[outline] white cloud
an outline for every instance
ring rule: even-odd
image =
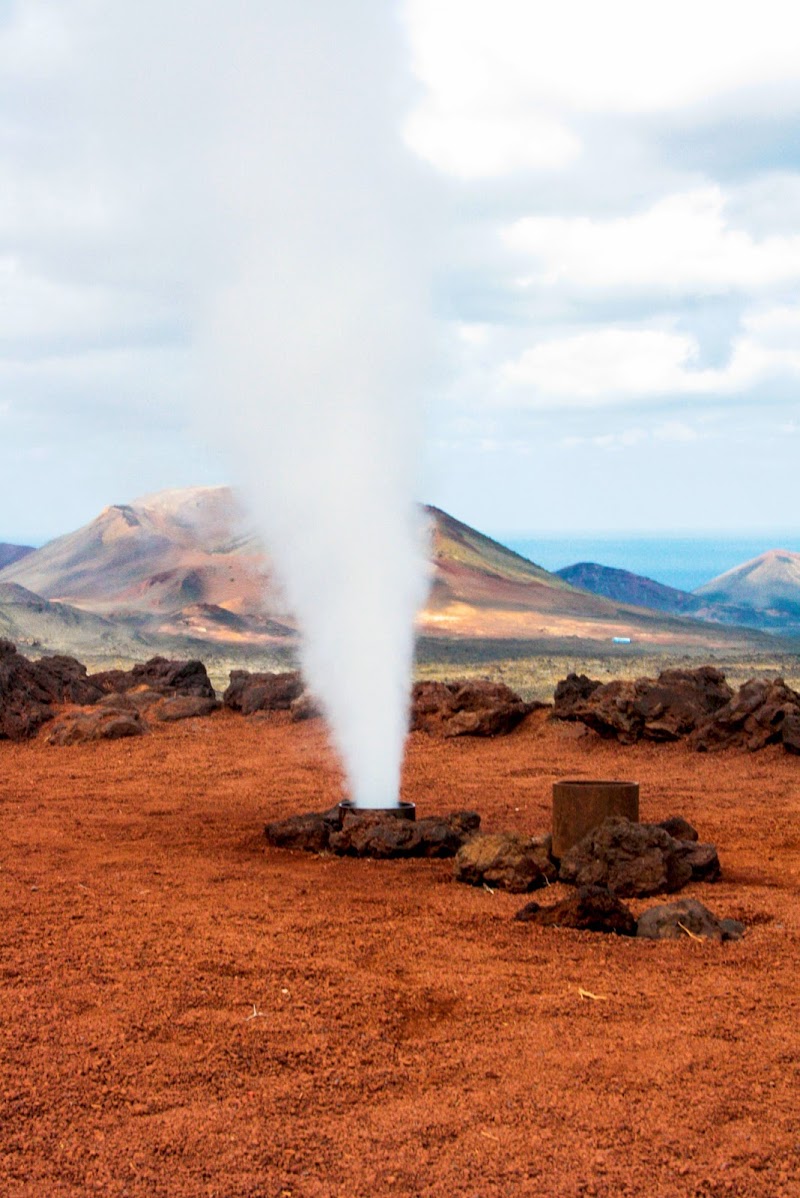
[[[643,114],[669,112],[712,100],[751,114],[757,102],[753,90],[769,86],[769,109],[774,112],[780,101],[788,111],[797,94],[800,29],[796,6],[788,0],[763,0],[758,6],[717,0],[651,0],[646,4],[638,0],[560,0],[560,4],[544,6],[516,0],[408,0],[407,13],[416,71],[428,92],[408,133],[412,146],[440,168],[463,177],[491,176],[530,166],[561,167],[575,152],[573,121],[579,113]],[[491,153],[486,142],[491,128],[501,148]]]
[[[655,428],[652,435],[656,441],[660,441],[676,443],[689,443],[699,440],[699,435],[696,429],[682,421],[668,421]]]
[[[786,335],[793,327],[788,315],[780,309],[751,317],[734,343],[728,363],[720,368],[698,368],[699,348],[696,339],[688,334],[664,330],[610,327],[540,342],[500,368],[502,402],[533,408],[562,407],[590,407],[677,396],[722,396],[746,393],[763,382],[783,377],[800,379],[800,340]]]
[[[441,104],[423,104],[410,116],[405,127],[405,137],[408,145],[421,157],[447,173],[465,180],[495,176],[528,169],[558,169],[564,167],[578,155],[581,146],[578,138],[561,123],[535,113],[481,115],[477,113],[465,113]]]
[[[623,288],[679,294],[713,294],[732,290],[755,291],[800,279],[800,235],[767,236],[757,240],[744,229],[731,227],[725,215],[725,203],[721,188],[713,186],[667,197],[643,213],[611,220],[538,216],[521,219],[505,231],[504,240],[512,249],[535,260],[535,273],[524,281],[525,285],[548,287],[556,285],[609,292]]]

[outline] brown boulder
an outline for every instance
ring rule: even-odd
[[[155,716],[158,721],[170,722],[193,718],[208,716],[220,708],[221,704],[215,699],[200,696],[178,695],[163,700],[155,707]]]
[[[148,730],[140,714],[126,703],[117,706],[109,705],[98,706],[65,712],[54,720],[43,735],[47,744],[62,746],[101,740],[113,740],[145,734]]]
[[[304,691],[304,687],[301,675],[298,671],[275,673],[251,673],[245,670],[233,670],[230,674],[230,683],[223,696],[223,704],[231,710],[247,715],[262,711],[289,710],[294,702],[300,698]]]
[[[699,726],[690,739],[690,746],[700,752],[731,747],[745,747],[754,752],[772,743],[782,743],[788,751],[797,752],[796,746],[800,740],[800,695],[779,679],[751,679],[723,706],[711,715]]]
[[[536,923],[541,926],[554,926],[631,936],[636,935],[637,922],[630,910],[613,894],[606,887],[594,886],[582,886],[568,897],[553,905],[542,907],[537,902],[530,902],[515,914],[514,920]]]
[[[699,839],[699,834],[689,822],[684,818],[680,816],[672,816],[662,821],[658,822],[656,826],[664,829],[671,836],[676,840],[697,842]]]
[[[184,695],[214,699],[215,692],[203,663],[198,660],[180,661],[156,656],[144,663],[136,664],[130,671],[116,670],[104,671],[88,677],[104,693],[122,693],[144,686],[163,695]]]
[[[454,863],[454,877],[456,881],[472,885],[503,889],[515,893],[524,893],[556,881],[557,871],[550,854],[551,837],[531,838],[515,833],[477,834],[459,850]]]
[[[290,707],[291,717],[294,722],[299,722],[320,717],[322,713],[319,703],[310,691],[304,690],[298,697],[291,702]]]
[[[637,936],[650,939],[668,939],[673,940],[698,938],[720,942],[724,939],[740,938],[741,932],[736,931],[743,926],[726,920],[727,928],[701,903],[693,899],[682,899],[675,902],[657,906],[649,909],[640,916],[638,923]]]
[[[0,639],[0,738],[18,740],[33,736],[43,724],[52,718],[54,705],[67,702],[87,704],[99,698],[102,692],[87,675],[86,668],[73,658],[60,655],[43,657],[36,661],[30,661],[19,653],[11,642]]]
[[[721,877],[721,868],[717,850],[715,845],[682,841],[684,861],[691,867],[693,881],[715,882]]]
[[[607,819],[568,851],[560,861],[559,876],[561,881],[578,886],[591,885],[603,886],[619,896],[635,897],[679,890],[692,879],[693,869],[687,857],[689,851],[697,848],[693,843],[677,841],[662,828],[653,825],[637,824],[623,818],[613,817]]]
[[[800,754],[800,709],[796,712],[790,712],[785,716],[782,724],[781,733],[782,743],[785,750],[795,754]]]
[[[495,736],[510,733],[538,704],[527,704],[505,684],[479,680],[464,680],[452,682],[427,681],[415,683],[412,694],[411,731],[421,730],[444,737],[467,735],[478,736]]]
[[[266,840],[273,846],[319,852],[327,849],[339,855],[375,858],[433,858],[452,857],[480,825],[480,817],[475,812],[456,812],[444,817],[434,817],[413,821],[382,812],[352,811],[346,813],[342,821],[338,805],[326,811],[306,813],[268,824],[265,829]]]
[[[268,843],[275,847],[316,852],[321,852],[328,848],[330,834],[339,828],[339,809],[338,804],[329,810],[321,812],[310,812],[268,823],[265,828],[265,836]]]
[[[674,741],[691,732],[730,700],[732,693],[721,672],[708,665],[694,670],[665,670],[655,679],[643,678],[632,681],[614,681],[594,687],[581,699],[574,686],[563,702],[554,709],[554,717],[582,722],[604,737],[617,739],[624,743],[633,743],[641,739],[660,741]]]
[[[570,673],[566,678],[558,682],[554,694],[554,701],[553,718],[568,720],[576,718],[574,714],[576,708],[591,696],[603,684],[599,681],[591,679],[587,676]]]
[[[331,833],[328,847],[336,854],[378,859],[395,858],[452,858],[479,827],[480,817],[474,812],[457,812],[445,817],[433,817],[412,821],[381,813],[347,812],[340,829]]]

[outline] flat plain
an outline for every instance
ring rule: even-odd
[[[293,726],[280,714],[247,719],[224,711],[131,740],[70,747],[0,743],[0,975],[2,982],[0,1077],[0,1192],[7,1198],[72,1198],[92,1193],[133,1198],[361,1198],[370,1195],[483,1198],[511,1195],[785,1198],[800,1194],[800,762],[779,749],[699,755],[678,744],[621,747],[534,714],[510,736],[492,741],[410,738],[403,793],[423,815],[467,807],[480,811],[486,830],[547,831],[552,781],[564,776],[632,778],[642,785],[642,819],[682,814],[719,847],[724,878],[683,892],[748,925],[738,943],[653,942],[529,926],[511,919],[526,898],[457,885],[449,861],[372,862],[278,851],[263,842],[265,820],[329,806],[342,792],[321,720]],[[563,893],[556,885],[536,898],[546,903]]]

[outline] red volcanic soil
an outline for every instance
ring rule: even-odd
[[[330,804],[340,792],[319,722],[289,726],[279,717],[251,721],[225,712],[133,740],[68,748],[1,744],[3,836],[0,852],[2,1015],[0,1022],[0,1192],[6,1198],[55,1198],[91,1194],[183,1198],[349,1198],[399,1196],[770,1196],[800,1195],[800,768],[783,750],[698,756],[679,745],[623,748],[530,718],[512,736],[494,742],[411,739],[404,793],[423,813],[478,807],[487,829],[546,830],[552,780],[565,775],[639,779],[644,819],[683,814],[719,846],[725,879],[683,892],[749,925],[744,941],[725,944],[639,941],[514,923],[511,917],[526,899],[453,884],[449,862],[373,862],[287,853],[264,846],[264,820]]]

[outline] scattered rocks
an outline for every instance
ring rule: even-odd
[[[339,829],[339,809],[338,804],[326,811],[305,813],[267,824],[265,830],[266,841],[275,847],[290,849],[296,849],[319,853],[328,848],[330,833]]]
[[[553,926],[630,936],[637,935],[637,921],[629,909],[606,887],[590,885],[581,887],[568,897],[553,905],[541,907],[537,902],[530,902],[515,914],[514,920],[536,923],[541,926]]]
[[[690,739],[690,746],[700,752],[731,747],[745,747],[755,752],[772,743],[782,743],[789,752],[800,753],[800,695],[789,687],[780,679],[752,679],[744,684],[734,696],[696,729]]]
[[[509,734],[533,709],[544,705],[526,703],[517,694],[504,684],[478,680],[466,680],[451,682],[426,681],[415,683],[412,695],[411,731],[423,730],[432,735],[451,737],[464,735],[479,736],[495,736]]]
[[[556,880],[557,871],[550,854],[551,837],[530,838],[516,833],[477,834],[459,850],[454,863],[454,876],[456,881],[472,885],[503,889],[515,893],[529,892]]]
[[[678,840],[697,842],[699,839],[699,834],[689,822],[684,818],[680,816],[672,816],[654,825],[665,830],[669,835]]]
[[[480,817],[475,812],[459,812],[443,817],[432,817],[414,821],[398,818],[392,815],[348,812],[343,819],[341,829],[330,833],[329,849],[336,854],[380,859],[393,858],[453,858],[479,827]]]
[[[616,738],[622,743],[633,743],[641,739],[657,741],[673,741],[690,733],[730,701],[732,692],[721,672],[709,665],[693,670],[665,670],[655,679],[642,678],[635,681],[616,680],[605,684],[595,683],[584,676],[571,675],[557,686],[553,717],[582,722],[605,738]]]
[[[643,913],[638,920],[637,936],[644,938],[677,940],[695,937],[720,942],[724,940],[740,939],[744,932],[744,925],[734,920],[718,920],[703,904],[693,899],[682,899],[675,902],[653,907]]]
[[[44,735],[45,742],[50,745],[64,746],[101,740],[113,740],[146,734],[148,728],[138,711],[122,706],[107,705],[73,710],[58,716],[49,726]]]
[[[198,660],[180,661],[157,656],[144,663],[137,664],[129,671],[115,670],[105,671],[89,676],[89,680],[103,693],[124,693],[143,686],[164,695],[181,695],[215,699],[215,692],[203,663]]]
[[[571,720],[576,719],[575,711],[603,684],[599,681],[591,679],[587,676],[570,673],[566,678],[558,682],[554,694],[554,701],[553,718],[564,720]]]
[[[461,847],[480,827],[480,818],[477,813],[462,811],[442,817],[432,817],[415,821],[403,819],[390,814],[364,811],[347,812],[342,821],[338,805],[326,811],[306,813],[267,824],[265,831],[267,842],[276,847],[301,849],[312,852],[327,850],[342,855],[381,859],[419,857],[432,858],[453,857]]]
[[[21,740],[35,735],[42,725],[53,718],[55,705],[67,702],[87,704],[94,702],[103,692],[87,675],[86,668],[73,658],[60,655],[45,657],[33,662],[18,653],[14,644],[6,640],[0,640],[0,738]]]
[[[694,670],[666,670],[655,679],[617,680],[603,684],[584,675],[569,674],[555,689],[553,718],[580,723],[603,736],[628,744],[639,740],[672,741],[688,736],[690,746],[701,752],[730,747],[745,747],[755,752],[770,744],[782,744],[787,751],[800,755],[800,695],[779,679],[750,679],[735,695],[720,671],[708,665]]]
[[[262,711],[290,710],[293,703],[301,698],[304,692],[304,685],[300,671],[276,673],[251,673],[245,670],[233,670],[230,674],[230,683],[223,696],[223,704],[231,710],[247,715]]]
[[[693,872],[688,853],[696,848],[693,842],[680,842],[656,825],[638,824],[623,818],[612,817],[607,819],[565,854],[560,863],[559,880],[578,886],[591,885],[604,886],[619,896],[635,897],[679,890],[693,878]]]

